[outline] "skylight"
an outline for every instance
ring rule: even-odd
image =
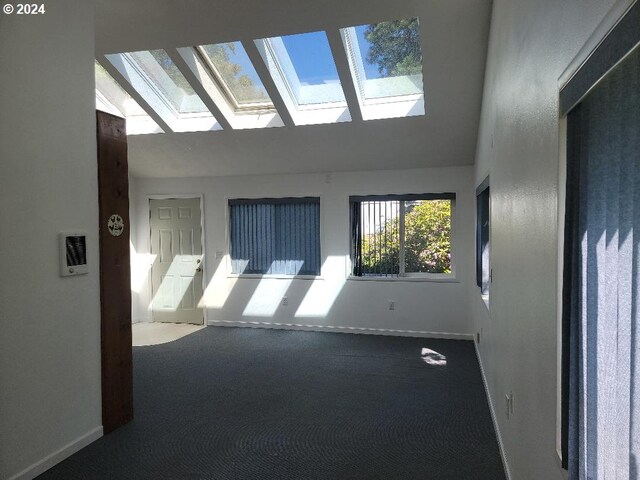
[[[322,31],[257,40],[256,44],[283,99],[296,124],[330,123],[351,120],[342,88],[326,34]]]
[[[163,96],[170,101],[171,105],[178,114],[203,113],[208,111],[207,107],[196,94],[183,75],[178,69],[174,63],[164,50],[150,50],[152,51],[131,52],[131,56],[143,70],[147,77],[154,85],[160,89]]]
[[[350,108],[355,108],[356,119],[370,120],[424,115],[425,110],[419,18],[410,18],[343,28],[338,31],[344,47],[343,52],[337,30],[314,32],[266,38],[253,41],[235,41],[205,45],[111,54],[98,58],[96,65],[96,101],[99,107],[129,119],[130,133],[189,132],[226,129],[243,129],[348,122],[352,120]]]
[[[131,86],[150,106],[166,124],[170,130],[178,132],[216,130],[221,127],[171,58],[163,49],[110,55],[105,56]]]
[[[412,18],[344,28],[341,32],[364,120],[420,115],[424,115],[424,97],[419,22],[418,18]]]
[[[228,43],[205,45],[198,48],[214,76],[221,86],[236,110],[258,108],[274,109],[274,107],[265,88],[241,43],[237,41]]]
[[[127,134],[163,133],[163,131],[157,124],[140,106],[111,76],[96,60],[95,65],[96,93],[96,108],[118,116],[123,117],[127,120]]]
[[[283,69],[289,87],[299,105],[313,105],[340,102],[344,103],[345,99],[325,32],[314,32],[310,33],[271,38],[269,42]]]

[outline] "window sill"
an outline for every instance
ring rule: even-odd
[[[364,282],[374,281],[372,282],[420,282],[443,283],[461,283],[456,277],[424,277],[420,276],[406,277],[362,277],[350,276],[346,279],[349,281]]]
[[[321,276],[307,275],[298,275],[256,274],[228,274],[227,277],[229,279],[256,279],[260,280],[264,279],[287,280],[308,280],[315,281],[320,280],[321,282],[325,278]]]

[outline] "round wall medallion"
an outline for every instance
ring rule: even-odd
[[[107,224],[109,232],[112,236],[119,236],[123,233],[124,227],[124,222],[121,216],[114,214],[109,217]]]

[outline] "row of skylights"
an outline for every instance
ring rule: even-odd
[[[234,42],[164,50],[160,49],[107,55],[96,62],[96,108],[127,118],[128,134],[206,131],[210,130],[276,127],[288,124],[303,125],[352,121],[352,112],[357,109],[363,120],[425,115],[419,23],[416,18],[349,27],[340,30],[340,38],[332,43],[342,42],[345,52],[332,50],[330,39],[324,31],[262,39],[246,43]],[[333,56],[338,57],[346,76],[342,78]],[[345,88],[349,89],[350,95],[345,95]]]

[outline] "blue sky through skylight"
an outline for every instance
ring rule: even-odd
[[[227,52],[230,62],[242,66],[241,74],[246,76],[256,85],[262,86],[262,82],[259,77],[245,50],[240,42],[232,42],[235,46],[235,52],[227,48]]]
[[[380,78],[381,76],[378,71],[378,65],[367,61],[367,57],[370,47],[370,42],[366,39],[365,34],[368,25],[363,25],[355,27],[359,49],[362,59],[366,77],[370,79]]]
[[[339,81],[338,75],[333,58],[325,32],[313,32],[311,33],[300,34],[285,36],[281,37],[286,48],[300,82],[304,84],[315,85],[326,83],[334,83]]]
[[[372,25],[365,24],[341,29],[355,82],[363,99],[367,100],[423,94],[422,65],[422,56],[420,50],[419,27],[418,18],[388,21]],[[374,45],[365,37],[370,25],[372,28]],[[368,57],[371,50],[376,53],[374,62],[369,62]]]

